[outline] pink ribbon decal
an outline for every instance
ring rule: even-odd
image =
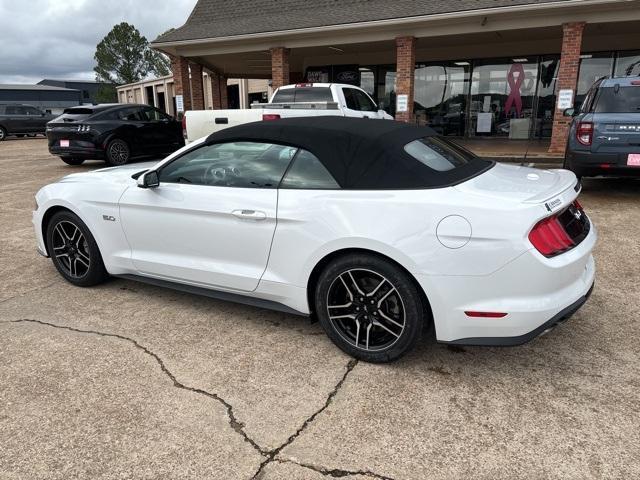
[[[505,105],[505,114],[509,115],[512,107],[515,105],[517,116],[520,117],[522,110],[522,101],[520,89],[524,81],[525,75],[523,65],[519,63],[513,63],[507,75],[507,79],[510,89],[510,93]],[[514,75],[518,73],[517,77]]]

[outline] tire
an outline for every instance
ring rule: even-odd
[[[320,275],[314,294],[315,311],[323,328],[331,340],[344,352],[358,359],[373,363],[381,363],[397,360],[412,349],[421,336],[425,322],[425,310],[422,298],[412,278],[394,263],[373,255],[357,254],[337,258],[327,265]]]
[[[106,152],[106,161],[109,165],[113,166],[117,166],[124,165],[129,162],[130,156],[130,149],[128,144],[123,140],[119,139],[115,139],[110,141],[107,147]]]
[[[7,131],[4,129],[5,128],[0,126],[0,141],[1,141],[5,140],[7,136]]]
[[[70,157],[60,157],[62,161],[69,165],[76,166],[80,165],[86,160],[84,159]]]
[[[68,211],[61,211],[53,215],[46,227],[46,237],[47,249],[54,265],[63,278],[76,286],[87,287],[99,284],[105,281],[109,276],[106,270],[98,247],[93,236],[87,227],[78,216]]]

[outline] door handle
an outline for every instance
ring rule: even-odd
[[[259,221],[260,220],[265,220],[267,216],[265,212],[253,210],[245,209],[240,210],[235,210],[231,213],[238,218],[242,219]]]

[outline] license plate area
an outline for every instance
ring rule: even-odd
[[[68,140],[60,140],[60,147],[67,148],[70,146],[70,141]]]
[[[627,160],[627,166],[640,167],[640,154],[629,154]]]

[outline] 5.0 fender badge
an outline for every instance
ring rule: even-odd
[[[113,216],[108,215],[104,215],[102,216],[103,220],[107,221],[111,221],[115,222],[116,220],[117,219]]]

